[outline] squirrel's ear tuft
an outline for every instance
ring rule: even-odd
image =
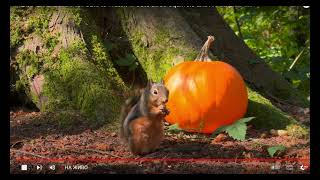
[[[164,84],[164,80],[162,78],[160,82],[162,84]]]
[[[146,89],[150,89],[152,86],[153,85],[153,81],[150,79],[148,79],[147,85]]]

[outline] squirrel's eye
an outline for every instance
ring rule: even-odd
[[[153,94],[156,94],[154,95],[158,94],[158,91],[157,90],[153,90]]]

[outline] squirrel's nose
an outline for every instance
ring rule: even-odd
[[[164,98],[166,99],[163,99],[163,103],[167,103],[168,102],[168,98]]]

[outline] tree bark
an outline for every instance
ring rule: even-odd
[[[48,22],[48,26],[41,27],[40,34],[32,30],[27,34],[28,38],[23,41],[16,54],[12,55],[12,61],[17,60],[18,69],[22,72],[18,74],[20,80],[24,85],[24,91],[27,95],[37,106],[40,110],[45,112],[50,111],[56,112],[74,110],[84,115],[98,124],[99,123],[114,121],[117,117],[127,88],[114,67],[112,63],[109,55],[105,48],[95,25],[87,11],[83,9],[47,7],[45,18],[39,18],[39,11],[34,11],[30,16],[39,22]],[[50,38],[58,40],[56,44],[52,45],[50,52],[47,44],[50,44]],[[30,23],[27,18],[23,18],[27,20],[18,22],[24,25]],[[37,70],[35,71],[27,70],[29,66]],[[45,23],[38,23],[38,27]],[[16,83],[13,78],[12,83]]]
[[[147,74],[149,79],[153,79],[155,81],[160,81],[165,74],[167,70],[176,64],[184,60],[191,60],[196,57],[203,44],[202,40],[197,35],[176,9],[170,8],[116,8],[117,13],[121,21],[122,27],[126,34],[130,42],[133,52],[137,57]]]

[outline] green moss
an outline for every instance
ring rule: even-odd
[[[82,9],[70,8],[64,8],[68,13],[65,19],[69,18],[75,20],[76,26],[80,26],[85,42],[80,38],[74,40],[67,49],[60,49],[58,52],[58,57],[52,57],[52,51],[59,42],[59,35],[52,35],[48,30],[48,23],[51,17],[50,10],[46,10],[41,8],[35,8],[35,11],[30,14],[31,19],[28,19],[28,27],[31,35],[40,33],[46,49],[43,53],[37,54],[31,51],[19,51],[16,57],[20,74],[17,83],[19,88],[24,90],[32,99],[34,103],[41,105],[40,110],[44,112],[76,112],[84,116],[92,124],[100,124],[113,121],[117,119],[123,99],[123,92],[128,90],[117,73],[103,44],[100,37],[97,35],[96,27],[87,16],[87,12]],[[29,83],[36,74],[43,74],[45,78],[43,89],[41,95],[45,101],[40,104],[38,96],[30,92]],[[61,128],[68,127],[73,124],[74,115],[67,113],[63,113],[58,117]]]
[[[21,26],[19,22],[21,21],[21,16],[23,13],[22,9],[15,7],[10,7],[10,48],[14,48],[20,45],[21,45],[22,41],[22,35]]]
[[[26,8],[18,7],[16,6],[12,7],[11,5],[10,10],[10,48],[13,49],[21,45],[24,39],[23,24],[23,17],[25,17],[27,10]]]
[[[75,7],[73,8],[68,8],[69,12],[73,13],[72,14],[71,19],[77,26],[80,26],[83,20],[82,21],[83,17],[82,19],[82,14],[84,11],[79,7]]]
[[[29,18],[28,16],[27,28],[26,31],[30,33],[33,32],[34,32],[39,35],[42,36],[42,35],[44,31],[48,31],[49,27],[50,16],[53,14],[51,13],[57,9],[53,7],[36,7],[38,8],[34,8],[33,11],[32,16],[31,14]]]
[[[46,110],[51,111],[56,111],[60,109],[73,109],[78,110],[95,123],[100,123],[113,120],[115,118],[122,101],[121,96],[117,95],[113,88],[110,85],[109,81],[113,81],[111,79],[105,80],[101,72],[96,70],[93,64],[79,59],[70,58],[69,60],[64,59],[59,70],[47,72],[45,75],[46,82],[44,88],[44,95],[48,97],[49,100],[46,105]]]
[[[15,82],[15,86],[13,87],[15,87],[15,91],[20,92],[24,91],[25,87],[25,85],[24,81],[18,80]]]
[[[113,86],[119,89],[120,90],[128,89],[128,88],[125,84],[120,77],[113,64],[109,54],[108,55],[108,50],[103,43],[102,39],[101,38],[98,34],[99,34],[98,28],[92,19],[91,20],[92,17],[88,11],[82,8],[78,9],[70,8],[69,11],[71,11],[73,15],[74,14],[81,14],[81,21],[79,22],[79,26],[83,34],[84,39],[86,43],[84,48],[80,48],[81,50],[88,49],[91,55],[90,60],[95,64],[96,64],[98,69],[102,72],[105,77],[113,77],[114,81],[111,82]]]
[[[22,73],[28,77],[28,78],[32,78],[34,75],[38,74],[41,61],[39,56],[32,51],[26,50],[24,50],[17,54],[16,59],[16,60],[18,64],[18,68],[23,71],[25,71]]]
[[[13,48],[17,47],[23,43],[24,38],[28,36],[29,34],[34,32],[43,38],[43,34],[44,35],[48,33],[50,17],[52,14],[56,9],[55,7],[27,7],[13,6],[15,7],[10,7],[10,47]]]
[[[272,104],[269,100],[265,98],[256,92],[248,88],[248,96],[249,100],[248,109],[246,116],[251,116],[256,117],[256,118],[252,120],[252,124],[254,124],[257,128],[276,129],[282,129],[286,128],[287,125],[293,124],[297,124],[297,121],[293,118],[282,111],[273,105]]]
[[[34,33],[41,37],[43,40],[47,49],[51,52],[55,46],[58,42],[58,37],[52,35],[49,31],[49,23],[52,13],[57,9],[54,7],[38,7],[34,8],[30,7],[27,8],[23,7],[16,7],[11,10],[10,27],[10,31],[11,47],[15,47],[21,44],[25,37],[32,33]]]
[[[99,64],[103,66],[104,66],[107,61],[108,57],[106,49],[105,50],[102,44],[98,39],[98,36],[96,35],[92,35],[91,41],[93,56],[94,61]]]
[[[15,28],[11,27],[13,28],[10,27],[10,47],[13,48],[17,47],[22,44],[22,33],[20,28]]]
[[[39,74],[39,70],[40,65],[39,58],[35,53],[27,50],[23,51],[22,51],[16,55],[16,60],[18,65],[18,69],[17,69],[19,76],[19,80],[15,81],[16,89],[14,89],[18,92],[25,92],[30,97],[35,100],[37,100],[33,94],[32,96],[30,89],[29,84],[31,80],[35,75]]]
[[[26,50],[24,50],[19,52],[16,56],[16,60],[18,65],[18,67],[17,71],[19,71],[19,78],[15,83],[15,91],[19,93],[24,93],[28,96],[30,100],[36,104],[39,103],[39,99],[38,95],[37,95],[30,90],[30,83],[35,76],[41,74],[42,70],[42,58],[36,54],[32,51]]]
[[[94,42],[92,47],[95,48],[91,51],[94,52],[91,59],[88,55],[88,51],[84,43],[79,40],[74,42],[68,49],[61,50],[58,57],[59,65],[56,69],[45,73],[46,82],[44,88],[44,96],[48,96],[48,101],[45,106],[45,111],[55,111],[63,109],[77,110],[93,122],[90,123],[104,123],[116,119],[121,103],[123,100],[121,95],[124,89],[119,89],[119,86],[113,86],[117,84],[116,76],[112,75],[107,75],[106,71],[102,67],[106,67],[105,63],[109,61],[108,56],[99,43]],[[97,63],[99,61],[102,63]]]
[[[29,65],[31,66],[27,66],[26,69],[26,75],[31,78],[35,75],[38,74],[39,69],[38,68],[38,67],[34,65]]]
[[[164,43],[164,42],[169,40],[170,35],[168,30],[167,30],[162,27],[160,28],[159,28],[157,33],[155,35],[154,43],[159,45],[160,44]]]
[[[186,47],[175,46],[168,47],[169,36],[169,32],[166,30],[160,29],[155,36],[154,46],[150,47],[146,47],[145,44],[142,40],[144,36],[142,32],[138,31],[133,32],[130,39],[132,43],[134,52],[143,68],[147,74],[149,78],[155,81],[160,81],[165,75],[169,69],[173,66],[173,62],[176,57],[181,56],[186,60],[191,60],[195,58],[197,54],[196,50],[186,48]]]
[[[305,138],[309,135],[309,131],[308,128],[298,125],[294,124],[290,124],[292,125],[288,125],[286,128],[288,132],[288,135],[293,137],[300,138]]]
[[[79,120],[80,119],[82,120],[83,119],[80,114],[74,111],[59,111],[54,113],[54,120],[58,121],[57,122],[58,128],[65,130],[71,129],[80,123]]]
[[[39,35],[42,36],[43,32],[48,31],[49,29],[49,25],[50,17],[55,10],[58,10],[54,7],[37,7],[32,10],[33,13],[28,17],[27,28],[27,32],[34,32]]]
[[[39,99],[38,95],[31,91],[30,90],[31,98],[32,102],[38,102],[39,104]],[[40,108],[40,110],[41,110],[41,109]]]
[[[183,57],[184,60],[190,60],[194,59],[197,55],[199,50],[195,50],[188,44],[183,41],[178,40],[173,43],[172,36],[177,36],[176,34],[177,32],[170,31],[170,28],[163,27],[158,25],[155,32],[149,32],[154,34],[148,36],[153,38],[151,42],[147,42],[147,35],[146,36],[144,30],[139,29],[139,27],[129,27],[133,24],[129,23],[131,15],[130,15],[132,8],[119,8],[116,12],[120,19],[123,30],[127,35],[129,39],[132,46],[132,49],[135,55],[142,66],[142,67],[147,74],[148,78],[154,81],[159,81],[163,78],[166,73],[173,65],[174,60],[179,56]]]
[[[49,54],[51,54],[54,49],[59,42],[58,37],[60,36],[58,35],[53,35],[50,33],[46,32],[42,35],[44,42],[45,46],[48,51]]]

